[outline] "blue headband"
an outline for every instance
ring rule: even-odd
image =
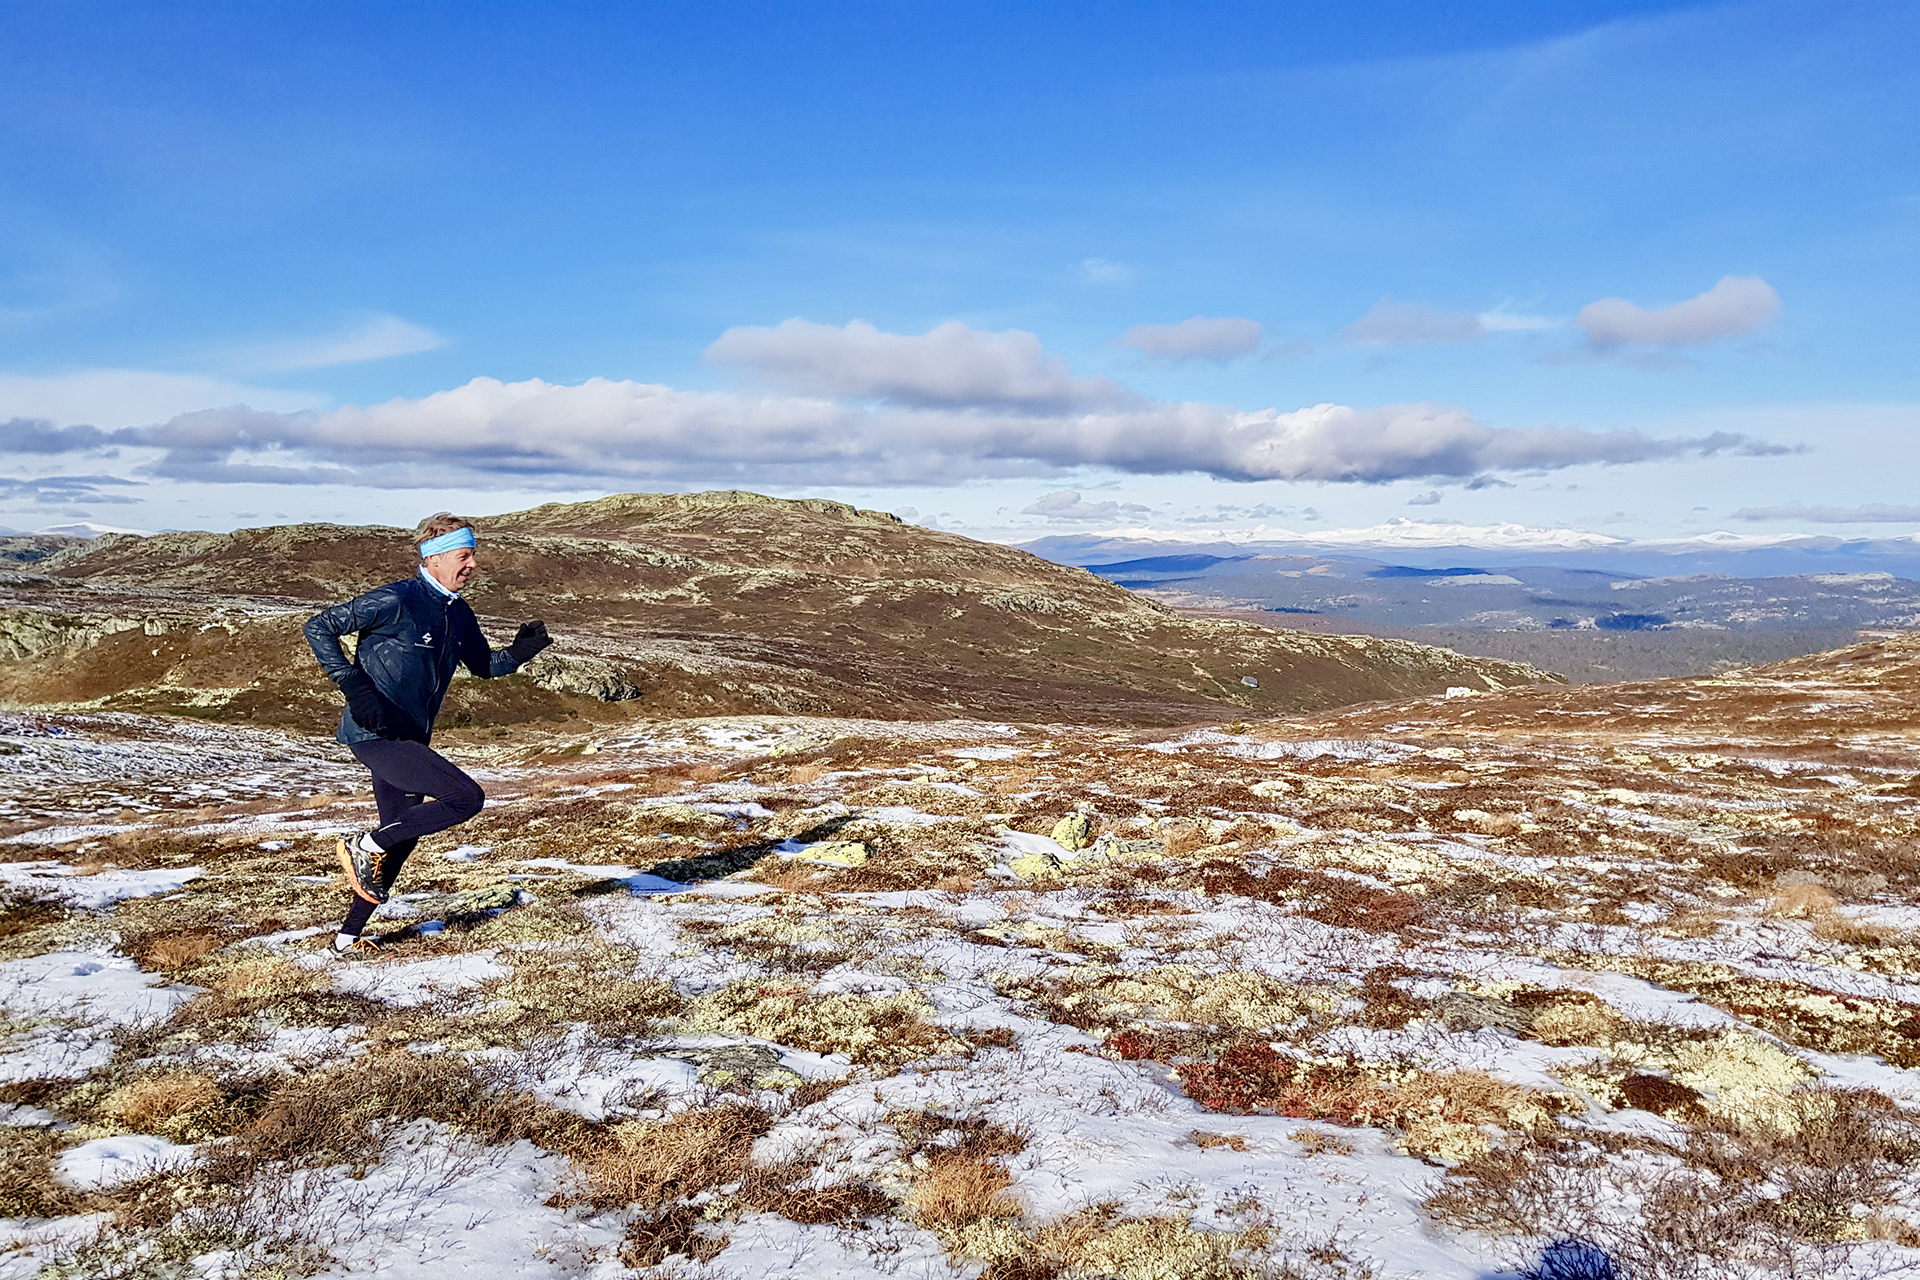
[[[437,554],[462,548],[472,548],[476,546],[476,538],[471,528],[464,527],[428,540],[420,544],[418,549],[420,557],[424,559]]]

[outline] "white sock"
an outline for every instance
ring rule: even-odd
[[[358,935],[345,933],[337,933],[333,943],[334,949],[340,951],[350,950],[358,939]]]
[[[361,834],[357,843],[358,850],[368,853],[379,853],[383,851],[374,839],[372,832]]]

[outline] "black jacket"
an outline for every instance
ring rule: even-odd
[[[304,635],[325,673],[336,683],[356,666],[365,673],[380,694],[416,723],[417,733],[396,726],[397,735],[425,743],[431,738],[432,726],[458,663],[464,663],[473,675],[486,678],[513,673],[521,665],[505,650],[493,650],[481,632],[471,608],[462,600],[444,595],[418,576],[384,586],[319,612],[304,625]],[[381,736],[364,729],[343,709],[336,739],[345,744],[379,740]],[[354,661],[348,662],[338,640],[348,634],[359,635]]]

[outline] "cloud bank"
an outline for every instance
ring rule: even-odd
[[[1135,503],[1121,503],[1114,500],[1088,503],[1078,491],[1066,490],[1047,494],[1023,509],[1021,514],[1038,515],[1052,521],[1113,521],[1125,515],[1143,516],[1151,514],[1151,508]]]
[[[1726,276],[1694,299],[1650,311],[1622,298],[1608,297],[1586,305],[1576,314],[1574,324],[1586,334],[1589,346],[1600,351],[1631,345],[1699,346],[1720,338],[1750,333],[1762,327],[1781,310],[1782,302],[1772,287],[1763,278]]]
[[[1920,505],[1900,504],[1866,504],[1849,508],[1827,505],[1805,505],[1795,501],[1771,506],[1742,508],[1732,513],[1732,518],[1749,521],[1770,521],[1785,520],[1824,523],[1920,523]]]
[[[1153,401],[1106,378],[1075,376],[1028,332],[982,332],[955,321],[918,336],[889,334],[858,322],[840,328],[792,320],[777,326],[732,329],[712,345],[710,359],[747,368],[760,386],[750,391],[694,392],[662,385],[594,378],[576,385],[483,378],[423,397],[327,411],[272,412],[239,405],[180,414],[155,425],[106,430],[15,420],[0,445],[45,456],[122,448],[147,449],[145,473],[178,480],[411,487],[457,483],[562,488],[668,481],[773,484],[939,484],[984,477],[1057,475],[1085,466],[1144,474],[1203,473],[1227,480],[1357,482],[1478,477],[1490,472],[1645,462],[1696,454],[1779,452],[1777,448],[1726,431],[1698,438],[1653,438],[1639,432],[1492,426],[1453,404],[1417,403],[1362,409],[1335,404],[1253,410],[1206,403]]]

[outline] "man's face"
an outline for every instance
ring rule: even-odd
[[[424,563],[430,575],[443,586],[453,591],[461,591],[477,569],[477,556],[474,548],[457,548],[427,557]]]

